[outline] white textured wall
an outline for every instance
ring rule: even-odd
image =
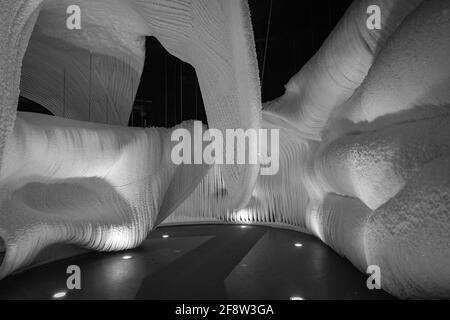
[[[156,223],[170,213],[192,190],[205,174],[205,166],[175,167],[170,160],[170,131],[164,129],[140,130],[106,126],[98,123],[126,124],[142,70],[144,55],[144,36],[155,36],[169,52],[193,65],[198,75],[203,98],[206,104],[209,124],[217,129],[259,127],[261,106],[256,56],[248,7],[245,1],[190,0],[68,1],[7,1],[1,6],[0,89],[0,152],[6,155],[0,163],[1,204],[0,235],[5,242],[6,252],[0,271],[2,277],[30,262],[39,250],[54,242],[67,241],[102,250],[117,250],[138,245]],[[238,207],[247,203],[257,178],[259,166],[231,165],[221,168],[233,199],[233,206]],[[15,121],[19,87],[24,95],[40,103],[58,115],[91,122],[87,123],[25,114]],[[82,30],[66,30],[66,7],[74,4],[81,6]],[[109,119],[104,119],[106,109]]]
[[[68,3],[63,1],[6,1],[0,12],[0,150],[3,154],[0,171],[0,235],[5,241],[6,256],[0,268],[0,278],[30,262],[41,249],[52,243],[67,241],[100,250],[116,250],[137,246],[155,224],[197,222],[247,222],[284,227],[314,234],[364,272],[369,264],[381,267],[382,288],[401,298],[450,298],[450,152],[449,68],[450,0],[397,0],[356,1],[317,54],[287,85],[285,95],[261,108],[257,64],[248,9],[246,1],[192,0],[145,0],[111,1],[106,12],[102,1],[77,1],[87,12],[86,30],[73,34],[55,27],[57,12]],[[210,128],[280,128],[280,172],[274,176],[258,176],[258,166],[174,166],[169,159],[171,147],[169,129],[136,129],[27,114],[14,120],[20,81],[23,94],[54,111],[74,119],[104,122],[102,108],[111,108],[112,123],[121,124],[128,116],[134,94],[133,80],[140,75],[144,56],[142,40],[145,35],[155,35],[168,51],[196,67]],[[378,4],[382,10],[382,31],[369,31],[365,26],[368,4]],[[66,95],[60,86],[61,72],[75,87]],[[91,63],[89,52],[94,52],[95,72],[92,76],[86,63]],[[94,94],[86,92],[86,81],[93,81]],[[31,34],[41,3],[43,9]],[[183,123],[183,127],[192,129],[192,123]],[[99,19],[106,14],[115,19]]]

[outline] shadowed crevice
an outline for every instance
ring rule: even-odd
[[[0,268],[2,264],[5,256],[6,254],[6,243],[4,239],[0,236]]]

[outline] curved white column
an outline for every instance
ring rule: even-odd
[[[375,58],[390,36],[402,22],[423,0],[364,0],[354,2],[320,49],[315,55],[286,85],[286,91],[284,95],[267,106],[266,110],[297,128],[305,138],[320,141],[322,137],[322,131],[334,109],[338,107],[351,97],[355,91],[363,82]],[[381,11],[381,30],[370,30],[366,24],[368,17],[367,8],[373,5],[378,5]]]

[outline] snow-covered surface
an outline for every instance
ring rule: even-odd
[[[381,267],[382,288],[401,298],[450,297],[450,98],[449,93],[450,1],[388,0],[356,1],[317,54],[287,85],[285,95],[261,109],[259,80],[252,30],[246,0],[142,0],[110,1],[106,7],[103,0],[69,2],[84,7],[87,20],[85,31],[72,34],[54,27],[58,13],[69,1],[41,1],[5,0],[0,11],[0,208],[0,233],[6,252],[0,271],[0,278],[30,263],[40,250],[52,243],[68,242],[99,250],[118,250],[137,246],[158,223],[220,222],[259,223],[291,228],[314,234],[364,272],[369,264]],[[97,123],[105,122],[103,109],[112,116],[110,123],[121,124],[128,117],[144,58],[142,36],[155,35],[168,51],[196,67],[210,127],[219,129],[280,128],[280,172],[274,176],[257,176],[258,166],[174,166],[170,159],[170,129],[136,129]],[[20,78],[23,93],[60,115],[94,123],[24,113],[15,119]],[[368,4],[378,4],[383,11],[382,31],[367,30],[365,23]],[[75,89],[65,95],[61,84],[61,72]],[[91,79],[89,74],[90,51],[94,53],[95,72]],[[92,81],[95,93],[86,92],[86,81]],[[41,4],[43,9],[31,34]],[[179,125],[192,130],[192,122]]]

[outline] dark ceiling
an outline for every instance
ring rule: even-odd
[[[351,0],[316,0],[312,1],[292,0],[249,0],[255,37],[262,87],[263,102],[274,99],[283,94],[285,84],[316,52],[352,2]],[[168,54],[155,38],[148,37],[146,43],[146,59],[143,73],[137,95],[134,111],[130,119],[130,125],[139,126],[148,126],[171,127],[185,120],[196,119],[201,120],[206,123],[206,117],[195,71],[191,66]],[[22,98],[18,109],[25,111],[43,112],[43,108],[35,105]]]

